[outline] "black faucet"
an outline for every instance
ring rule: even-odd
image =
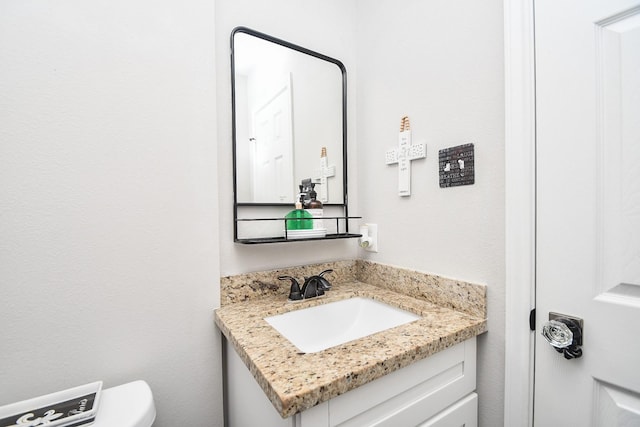
[[[327,273],[333,272],[333,270],[329,269],[318,274],[305,279],[305,281],[301,290],[298,282],[294,277],[288,276],[278,276],[279,280],[291,280],[291,286],[288,299],[294,301],[311,298],[324,295],[324,291],[329,290],[331,286],[327,279],[322,276]]]
[[[278,279],[281,280],[290,280],[291,282],[291,286],[289,295],[288,299],[292,301],[301,300],[303,299],[298,281],[293,277],[289,276],[279,276]]]

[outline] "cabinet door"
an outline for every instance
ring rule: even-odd
[[[226,380],[225,385],[225,426],[232,427],[262,426],[269,427],[295,427],[293,416],[284,420],[275,409],[232,346],[223,338],[225,371]]]
[[[477,393],[471,393],[470,395],[462,399],[441,412],[424,423],[419,425],[418,427],[450,427],[454,426],[469,427],[477,427]]]

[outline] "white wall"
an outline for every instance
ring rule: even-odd
[[[141,378],[148,381],[156,397],[159,426],[222,426],[222,410],[219,336],[213,325],[213,309],[218,303],[217,173],[214,47],[214,5],[208,1],[61,0],[53,2],[29,0],[0,1],[0,223],[0,405],[102,378],[108,387]]]
[[[379,253],[362,255],[366,259],[488,285],[488,333],[479,338],[478,385],[480,400],[480,426],[502,426],[504,350],[504,183],[503,163],[504,155],[503,49],[502,2],[498,0],[483,1],[411,0],[400,3],[390,0],[364,1],[358,0],[357,64],[358,68],[357,104],[358,153],[359,172],[357,176],[360,211],[367,221],[378,224]],[[427,159],[412,162],[412,196],[403,199],[397,195],[398,175],[397,165],[387,166],[384,162],[385,150],[397,146],[400,118],[409,115],[414,142],[422,138],[427,144]],[[467,143],[475,143],[475,185],[440,190],[438,178],[438,149]]]
[[[294,0],[273,0],[268,2],[252,0],[216,0],[216,54],[217,70],[219,169],[220,211],[220,265],[222,276],[226,275],[327,261],[356,258],[357,252],[357,242],[353,239],[319,242],[299,242],[287,244],[249,245],[234,244],[233,239],[233,208],[230,63],[229,53],[230,49],[229,39],[232,29],[238,26],[245,26],[277,37],[341,60],[347,68],[348,89],[349,143],[349,175],[351,182],[349,188],[350,214],[358,215],[357,196],[355,182],[357,174],[355,154],[355,45],[355,2],[345,2],[341,0],[314,0],[301,2]]]

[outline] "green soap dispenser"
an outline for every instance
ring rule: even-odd
[[[291,211],[285,216],[286,220],[286,230],[305,230],[313,228],[313,216],[307,211],[302,208],[302,201],[297,201],[295,205],[296,209]]]

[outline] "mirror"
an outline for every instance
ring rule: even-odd
[[[237,27],[232,32],[231,41],[234,179],[235,205],[293,205],[298,197],[300,181],[311,178],[315,182],[319,200],[326,205],[344,205],[346,198],[346,69],[340,61],[245,27]]]

